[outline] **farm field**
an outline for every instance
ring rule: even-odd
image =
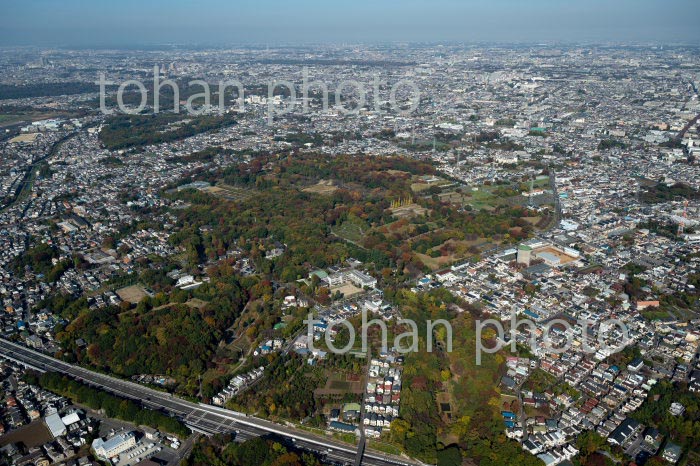
[[[52,439],[52,435],[42,420],[37,420],[15,431],[9,433],[0,437],[0,448],[11,443],[22,443],[30,448],[40,446],[48,442]]]
[[[342,395],[349,393],[358,395],[364,393],[364,388],[361,380],[348,380],[348,376],[341,374],[334,374],[329,377],[324,386],[315,390],[314,394],[317,396]]]

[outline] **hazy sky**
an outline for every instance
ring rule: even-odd
[[[341,42],[446,41],[470,42],[475,41],[529,42],[550,41],[624,41],[700,43],[700,18],[697,0],[355,0],[344,2],[333,0],[0,0],[0,45],[85,46],[132,45],[172,43],[201,44],[256,44]]]

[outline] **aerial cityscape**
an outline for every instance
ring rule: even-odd
[[[393,0],[332,5],[314,0],[291,2],[98,2],[28,0],[20,5],[0,1],[0,298],[0,466],[301,466],[700,465],[700,36],[695,3],[685,0],[576,4],[551,0],[476,2]]]

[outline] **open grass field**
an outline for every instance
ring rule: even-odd
[[[141,300],[147,296],[147,294],[142,286],[138,285],[127,286],[116,291],[116,293],[122,300],[132,304],[138,304]]]
[[[672,318],[671,314],[666,310],[651,309],[653,310],[645,310],[640,313],[646,319],[651,321],[658,320],[668,320]]]
[[[323,195],[330,195],[337,191],[338,187],[333,184],[335,183],[331,180],[321,180],[316,184],[303,189],[303,192],[311,193]]]
[[[499,198],[492,193],[491,187],[483,186],[477,190],[473,190],[460,193],[453,191],[440,194],[439,196],[441,200],[455,204],[459,204],[463,206],[469,205],[474,209],[479,210],[483,209],[492,211],[499,202]]]
[[[428,267],[433,271],[439,270],[445,267],[454,261],[454,258],[451,256],[442,256],[435,258],[429,256],[424,254],[416,253],[416,256]]]
[[[207,302],[197,298],[193,298],[186,302],[185,304],[191,308],[202,309],[207,305]]]
[[[352,378],[342,374],[330,374],[326,382],[325,386],[317,389],[314,392],[316,396],[341,395],[348,393],[359,395],[364,392],[364,386],[360,380],[351,381],[347,379]]]
[[[393,455],[402,455],[402,450],[394,445],[384,442],[379,439],[367,439],[367,448],[375,450]],[[387,433],[382,435],[388,435]]]
[[[462,192],[453,191],[449,191],[439,194],[441,200],[464,206],[468,205],[477,210],[493,210],[497,205],[505,204],[514,206],[525,205],[530,202],[528,198],[521,195],[523,184],[529,189],[529,183],[512,183],[509,185],[482,185],[463,188]],[[547,189],[549,186],[549,177],[538,177],[532,184],[533,188],[540,188]],[[535,199],[537,206],[547,202],[546,196],[539,196]],[[511,189],[513,195],[504,195],[504,189]]]
[[[252,197],[254,193],[250,189],[246,189],[232,186],[221,183],[201,190],[216,197],[219,197],[226,200],[236,202],[244,201]]]
[[[491,243],[486,243],[482,240],[469,241],[463,240],[456,240],[450,239],[444,243],[430,250],[439,250],[445,244],[450,244],[454,250],[452,254],[436,257],[425,254],[416,253],[423,263],[433,271],[441,269],[454,263],[466,259],[472,255],[471,249],[476,248],[481,250],[488,249],[493,246]]]
[[[9,140],[10,143],[30,143],[35,141],[39,135],[39,133],[24,133],[26,134],[21,134]]]
[[[550,183],[550,179],[549,176],[538,176],[533,183],[534,187],[545,188],[549,187]]]
[[[27,123],[34,121],[48,119],[58,117],[69,117],[72,115],[68,112],[53,111],[28,111],[26,112],[17,114],[11,113],[6,113],[0,114],[0,127],[9,126],[19,123],[25,122]]]
[[[18,118],[22,118],[18,115],[8,114],[0,114],[0,124],[5,123],[9,123],[16,122]]]
[[[436,177],[416,177],[415,181],[411,185],[411,190],[415,193],[420,193],[424,192],[428,190],[432,187],[436,187],[445,188],[453,184],[451,181]]]
[[[349,391],[352,387],[351,383],[350,383],[346,381],[334,380],[330,382],[330,389],[336,390]]]
[[[350,216],[347,220],[337,227],[332,230],[334,234],[347,240],[359,244],[361,244],[370,228],[361,220],[358,218]]]
[[[410,175],[410,173],[406,171],[395,169],[389,169],[388,168],[387,173],[394,175]]]

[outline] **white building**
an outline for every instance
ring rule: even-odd
[[[136,438],[133,432],[124,433],[116,435],[105,441],[100,438],[93,440],[92,447],[96,455],[103,460],[108,460],[118,455],[136,445]]]
[[[67,433],[66,425],[62,422],[61,417],[56,413],[46,416],[45,422],[49,430],[54,438],[62,436]]]
[[[450,284],[454,283],[457,279],[457,276],[450,270],[444,270],[446,271],[437,272],[436,275],[436,279],[441,283],[445,283]]]
[[[377,284],[376,278],[357,270],[352,270],[347,273],[347,278],[355,285],[361,288],[369,287],[370,288],[375,288]]]
[[[74,424],[79,422],[80,420],[80,416],[76,413],[71,413],[61,419],[62,422],[66,427]]]
[[[346,281],[347,279],[345,274],[343,273],[336,273],[329,275],[326,279],[330,287],[337,287],[343,285]]]

